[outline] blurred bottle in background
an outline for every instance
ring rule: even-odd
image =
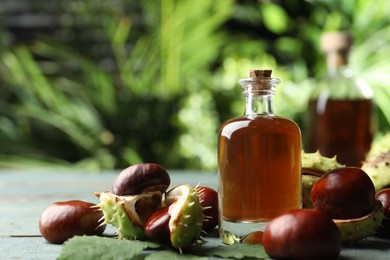
[[[319,150],[323,156],[332,157],[336,155],[339,162],[349,166],[361,166],[370,147],[375,129],[373,95],[372,90],[368,84],[354,75],[348,65],[348,57],[349,51],[352,45],[352,38],[347,32],[329,32],[323,34],[321,38],[321,49],[326,53],[327,67],[327,75],[324,79],[319,81],[317,87],[313,92],[309,101],[306,130],[305,151],[312,152]]]

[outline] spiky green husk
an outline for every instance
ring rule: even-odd
[[[384,217],[384,210],[382,205],[378,200],[374,210],[369,214],[360,218],[344,220],[335,219],[333,220],[336,224],[340,231],[343,243],[352,243],[356,241],[361,240],[375,234],[375,233],[380,226]]]
[[[302,166],[301,166],[303,170],[308,169],[314,169],[319,172],[324,172],[337,168],[338,168],[345,166],[337,162],[337,160],[336,156],[330,158],[322,156],[319,151],[318,151],[314,153],[305,153],[303,150],[301,158],[302,162]]]
[[[301,155],[302,163],[302,208],[312,208],[314,207],[311,200],[311,191],[313,186],[320,178],[326,171],[332,170],[338,168],[345,166],[337,162],[336,156],[331,158],[325,157],[321,155],[319,151],[312,153],[306,153],[302,150],[302,157]]]
[[[201,238],[202,225],[204,220],[203,209],[200,203],[196,189],[188,185],[180,185],[170,191],[166,195],[166,203],[170,204],[169,211],[171,218],[169,222],[169,227],[171,235],[170,237],[172,246],[180,250],[190,246],[196,242]]]
[[[141,240],[146,238],[143,229],[143,222],[138,214],[135,209],[137,201],[144,199],[148,199],[154,196],[159,196],[160,202],[162,195],[160,192],[152,192],[131,196],[118,196],[113,194],[109,192],[102,192],[100,193],[94,193],[100,198],[100,203],[96,207],[100,208],[103,213],[104,217],[103,224],[110,224],[118,228],[117,232],[120,239],[139,239]]]
[[[381,137],[377,139],[373,142],[369,151],[366,157],[366,161],[370,160],[378,156],[383,153],[390,151],[390,132],[387,132],[386,134]]]
[[[362,168],[363,172],[364,170],[371,179],[374,185],[376,191],[378,191],[384,188],[389,187],[390,187],[390,150],[389,152],[383,153],[374,158],[369,161],[363,163]]]
[[[320,178],[321,177],[310,175],[302,175],[302,207],[308,209],[314,208],[314,206],[311,199],[311,191],[313,186]]]

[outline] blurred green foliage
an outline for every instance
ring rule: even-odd
[[[374,90],[378,116],[378,136],[389,131],[390,113],[390,89],[387,82],[390,67],[390,1],[379,0],[374,3],[363,0],[339,1],[335,0],[287,1],[182,0],[104,1],[56,1],[62,14],[58,18],[55,34],[43,36],[30,44],[15,44],[13,37],[4,27],[0,29],[0,167],[78,167],[86,169],[104,169],[121,168],[141,161],[156,162],[167,168],[196,169],[212,171],[216,170],[216,137],[220,122],[243,113],[243,100],[237,80],[245,76],[249,68],[272,68],[274,76],[282,80],[275,97],[275,107],[278,114],[295,120],[305,132],[303,118],[308,97],[315,85],[314,78],[325,73],[324,57],[318,46],[321,32],[335,30],[349,30],[356,41],[351,54],[351,66],[357,74],[370,83]],[[92,39],[100,44],[87,45],[85,39]],[[37,9],[46,1],[34,1]]]

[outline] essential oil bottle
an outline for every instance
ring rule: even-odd
[[[273,110],[273,98],[276,86],[280,83],[279,79],[271,77],[272,70],[250,70],[248,78],[243,78],[238,81],[242,87],[245,98],[245,112],[243,116],[226,121],[220,128],[218,138],[219,195],[220,215],[220,236],[223,242],[227,244],[238,242],[246,235],[254,231],[264,230],[267,224],[271,219],[284,212],[301,207],[301,133],[297,124],[290,120],[276,115]]]

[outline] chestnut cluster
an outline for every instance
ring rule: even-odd
[[[164,243],[169,243],[171,236],[171,231],[169,228],[169,223],[171,220],[171,215],[169,212],[170,204],[162,207],[151,214],[146,222],[144,226],[144,231],[147,237],[152,240],[157,242]],[[199,198],[199,201],[203,211],[204,219],[201,230],[207,233],[214,229],[218,224],[218,194],[213,188],[203,186],[199,186],[194,188],[195,189]]]
[[[131,166],[121,171],[115,180],[111,191],[94,193],[100,200],[99,204],[80,201],[67,201],[53,203],[42,212],[39,222],[39,228],[42,235],[46,240],[52,243],[61,243],[76,235],[102,235],[107,224],[111,224],[117,227],[119,238],[130,239],[149,239],[181,249],[190,245],[200,238],[200,231],[209,232],[218,225],[218,195],[216,191],[209,187],[200,186],[192,187],[183,184],[168,190],[171,181],[168,173],[161,165],[150,163],[139,163]]]
[[[389,235],[390,223],[387,218],[390,214],[390,188],[375,193],[374,185],[368,175],[361,168],[343,166],[324,171],[312,186],[310,196],[312,208],[297,209],[283,214],[271,220],[264,231],[251,234],[244,238],[243,242],[250,243],[257,241],[263,245],[267,253],[273,258],[306,259],[334,259],[338,257],[343,243],[348,243],[366,238],[371,235]]]
[[[133,165],[123,170],[118,176],[115,181],[112,189],[112,193],[120,196],[123,195],[132,195],[155,190],[169,194],[173,189],[166,191],[170,185],[170,177],[166,170],[161,165],[150,163],[138,163],[140,164]],[[202,225],[202,230],[208,232],[215,228],[218,224],[218,192],[211,188],[204,186],[197,186],[195,189],[204,213],[205,219]],[[149,214],[150,219],[146,223],[145,228],[148,232],[146,233],[150,234],[150,227],[147,225],[152,222],[152,218],[157,221],[159,215],[162,219],[166,218],[168,206],[164,205],[165,200],[160,208],[151,214]]]

